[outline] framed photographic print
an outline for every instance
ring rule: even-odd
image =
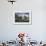
[[[32,11],[30,10],[26,10],[28,11],[15,11],[13,15],[13,23],[16,24],[32,24]]]

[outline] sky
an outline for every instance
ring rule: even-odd
[[[17,13],[18,16],[27,16],[28,18],[29,14],[21,13]]]

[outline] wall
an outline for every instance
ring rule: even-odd
[[[8,4],[7,0],[0,0],[0,40],[8,40],[15,39],[17,36],[18,32],[27,32],[28,34],[28,31],[31,35],[31,38],[38,41],[43,40],[43,41],[46,40],[46,35],[45,37],[46,33],[46,20],[45,22],[46,18],[46,12],[45,14],[46,10],[46,5],[45,7],[46,3],[45,4],[46,1],[44,0],[17,0],[15,4],[14,2],[13,6],[10,2]],[[32,25],[15,25],[10,22],[11,21],[10,18],[13,19],[11,18],[13,15],[14,11],[21,10],[29,10],[27,9],[31,10],[32,8]]]

